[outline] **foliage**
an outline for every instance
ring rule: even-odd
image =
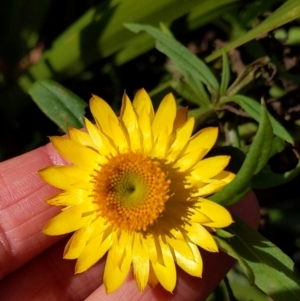
[[[268,229],[260,228],[265,235],[279,228],[293,236],[292,242],[279,241],[280,248],[239,221],[227,231],[235,235],[218,235],[217,239],[220,248],[237,259],[252,283],[274,300],[300,300],[299,279],[295,276],[292,260],[279,249],[287,249],[290,257],[298,251],[299,245],[300,226],[294,228],[287,226],[285,221],[292,213],[299,226],[300,215],[299,208],[292,199],[299,196],[285,190],[295,188],[300,168],[300,163],[295,154],[299,149],[300,134],[299,102],[300,63],[295,54],[300,48],[300,42],[296,37],[299,32],[300,5],[297,0],[253,1],[249,4],[239,0],[222,0],[215,2],[207,0],[187,0],[144,1],[142,5],[133,0],[92,1],[91,8],[76,0],[72,5],[74,13],[70,13],[69,7],[49,1],[21,1],[13,0],[5,10],[0,10],[2,26],[9,29],[1,33],[0,61],[0,110],[2,126],[6,128],[1,143],[0,158],[3,160],[45,143],[45,137],[57,133],[66,132],[68,126],[81,127],[87,98],[93,93],[112,100],[112,106],[117,107],[116,99],[121,99],[124,87],[131,96],[135,90],[144,86],[156,101],[167,91],[172,91],[177,97],[179,106],[189,105],[191,115],[195,115],[197,128],[209,125],[220,125],[223,135],[215,152],[228,153],[232,158],[229,168],[238,173],[233,182],[211,197],[213,201],[228,205],[238,202],[247,192],[254,188],[262,204],[270,213]],[[59,7],[62,11],[61,18],[68,17],[68,21],[61,27],[55,29],[50,21]],[[43,117],[27,93],[39,107],[53,122]],[[293,211],[280,208],[286,203],[299,210]],[[233,291],[238,290],[238,285],[232,280]],[[27,134],[26,142],[20,138]],[[19,18],[20,14],[31,17]],[[220,48],[214,49],[213,43]]]

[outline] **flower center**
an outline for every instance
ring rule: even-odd
[[[100,214],[115,227],[130,231],[146,230],[148,226],[152,225],[165,209],[165,203],[169,198],[169,189],[170,181],[161,167],[161,163],[153,160],[146,156],[138,153],[128,152],[129,153],[119,154],[110,158],[106,164],[100,168],[95,177],[95,184],[94,188],[95,196],[95,201],[99,208]]]

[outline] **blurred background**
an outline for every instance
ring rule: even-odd
[[[134,34],[124,27],[123,23],[139,23],[157,26],[162,21],[180,42],[202,59],[206,58],[217,77],[221,74],[222,61],[220,57],[213,60],[207,59],[212,52],[226,44],[239,39],[266,19],[273,12],[286,2],[282,0],[256,1],[221,0],[214,4],[210,1],[185,1],[173,0],[157,1],[111,0],[62,1],[46,0],[0,0],[0,162],[48,143],[48,136],[64,134],[62,130],[43,113],[29,95],[28,91],[33,83],[40,79],[53,79],[72,91],[88,103],[92,93],[104,98],[117,112],[124,90],[132,98],[136,90],[143,87],[150,93],[156,105],[169,90],[174,93],[180,105],[188,105],[192,109],[196,109],[196,104],[185,98],[172,83],[180,77],[176,68],[168,58],[154,48],[154,40],[145,34]],[[279,140],[280,151],[270,159],[269,165],[273,172],[283,174],[296,168],[299,158],[300,122],[300,22],[297,18],[264,34],[257,34],[254,39],[229,52],[232,82],[251,62],[268,55],[271,63],[260,69],[259,75],[243,89],[243,93],[259,101],[263,96],[270,112],[291,134],[295,141],[294,145]],[[283,185],[255,190],[261,205],[261,221],[260,232],[278,246],[295,261],[296,265],[300,266],[300,196],[298,189],[300,177],[295,173],[294,179]],[[231,139],[231,127],[237,128],[241,138],[238,147],[246,149],[253,139],[259,125],[235,104],[222,107],[215,117],[199,124],[199,127],[212,124],[220,127],[222,133],[219,146],[237,145]],[[268,300],[256,287],[250,287],[239,269],[235,267],[227,277],[238,300]],[[227,300],[223,282],[209,300]],[[85,114],[90,117],[88,107]]]

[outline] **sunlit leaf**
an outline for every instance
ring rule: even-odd
[[[248,278],[250,284],[253,285],[255,280],[255,276],[252,269],[249,265],[244,259],[231,245],[226,242],[227,241],[216,236],[214,236],[214,238],[216,241],[219,248],[224,252],[237,260],[239,264]],[[233,236],[226,238],[232,238]]]
[[[259,122],[261,113],[260,112],[260,105],[258,102],[251,98],[246,96],[240,95],[234,95],[229,97],[229,99],[237,103],[253,118],[257,121]],[[269,118],[275,135],[292,144],[294,144],[294,139],[291,135],[270,113],[267,114]]]
[[[33,84],[29,92],[32,98],[42,111],[65,132],[67,132],[68,127],[73,126],[71,127],[79,128],[84,126],[83,120],[84,112],[85,114],[84,108],[88,105],[82,99],[75,94],[59,84],[51,80],[41,80]]]
[[[235,234],[235,236],[226,240],[226,241],[234,250],[250,267],[253,271],[255,276],[255,284],[275,301],[293,301],[300,300],[300,287],[299,280],[293,270],[294,268],[294,264],[292,260],[271,242],[254,230],[245,223],[234,217],[235,222],[230,227],[231,232]]]

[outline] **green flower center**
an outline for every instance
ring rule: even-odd
[[[116,186],[112,187],[111,193],[114,194],[119,201],[122,206],[130,208],[136,207],[142,205],[144,201],[147,196],[148,190],[147,184],[143,178],[139,175],[130,173],[125,173],[120,175],[116,181],[115,180],[115,185]]]

